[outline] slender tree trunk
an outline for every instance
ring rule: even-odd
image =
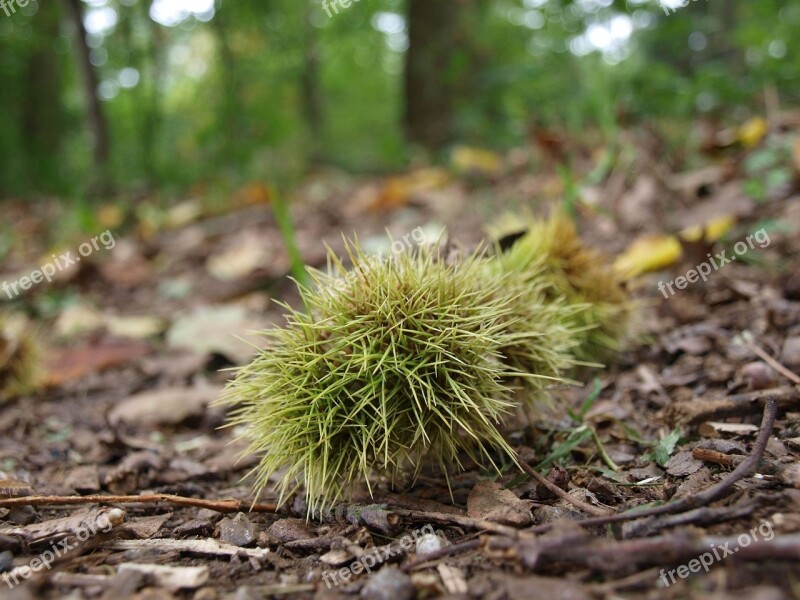
[[[304,15],[304,68],[301,77],[301,86],[303,97],[303,108],[304,114],[312,140],[311,158],[316,161],[320,156],[323,129],[323,120],[322,97],[319,84],[320,80],[319,55],[317,40],[317,32],[311,20],[311,4]]]
[[[61,12],[56,4],[49,3],[41,6],[34,22],[37,43],[33,45],[26,61],[26,69],[24,80],[26,102],[22,103],[20,123],[23,135],[23,150],[27,156],[28,175],[31,179],[30,185],[35,188],[56,183],[58,177],[61,145],[66,127],[67,117],[63,107],[52,99],[60,98],[62,91],[62,70],[61,57],[52,50],[51,40],[57,38],[61,19]]]
[[[87,126],[93,138],[93,160],[101,179],[105,179],[106,169],[109,151],[109,143],[107,122],[99,99],[97,95],[98,79],[90,60],[90,52],[86,38],[86,32],[83,22],[83,9],[81,0],[65,0],[69,15],[74,25],[76,33],[76,56],[78,67],[81,72],[87,106]]]
[[[405,81],[405,129],[408,140],[431,150],[437,149],[452,139],[454,124],[453,114],[456,99],[458,38],[459,34],[459,12],[465,8],[466,0],[409,0],[408,18],[409,38],[409,47],[406,58]]]

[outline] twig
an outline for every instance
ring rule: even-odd
[[[586,513],[597,517],[608,516],[609,512],[589,504],[579,499],[574,497],[540,474],[526,463],[522,462],[521,465],[524,471],[529,474],[552,493],[573,505],[578,509]]]
[[[444,525],[456,525],[473,530],[487,531],[513,538],[518,537],[519,530],[508,526],[493,522],[459,515],[444,513],[398,509],[393,510],[397,515],[422,521],[432,522]]]
[[[481,539],[477,538],[446,546],[441,548],[407,564],[401,569],[407,573],[429,563],[435,560],[476,549],[480,547],[483,542]]]
[[[601,540],[585,534],[580,538],[570,535],[560,539],[512,540],[496,537],[488,539],[486,549],[490,554],[500,552],[506,558],[517,557],[528,569],[537,570],[554,563],[588,567],[605,573],[661,565],[674,565],[706,555],[711,559],[709,565],[713,564],[715,558],[722,560],[735,553],[735,559],[749,561],[781,560],[800,561],[800,533],[770,538],[752,538],[747,546],[739,544],[739,537],[699,536],[682,531],[671,534],[657,537],[618,541]]]
[[[163,553],[178,552],[196,555],[215,556],[246,556],[250,558],[266,558],[273,552],[268,548],[246,548],[219,541],[212,538],[204,539],[180,539],[158,538],[153,539],[114,540],[103,543],[101,547],[123,550],[151,551],[156,550]]]
[[[29,496],[7,499],[0,499],[0,508],[6,508],[20,506],[69,505],[98,504],[147,504],[166,503],[181,506],[188,506],[198,508],[204,508],[222,513],[227,513],[243,511],[275,513],[277,509],[276,504],[252,504],[248,502],[234,499],[212,500],[185,497],[168,494],[146,494],[144,495],[119,495],[55,496]]]
[[[754,472],[763,456],[767,443],[772,432],[777,414],[777,400],[773,396],[766,400],[760,431],[751,454],[721,481],[703,491],[657,507],[643,510],[633,510],[622,513],[576,521],[581,527],[589,527],[650,517],[681,512],[707,505],[725,496],[735,483]],[[553,524],[546,524],[524,530],[529,533],[542,533],[551,529]]]
[[[694,459],[708,462],[728,467],[733,465],[746,459],[744,457],[731,455],[711,449],[703,448],[694,448],[692,451],[692,456]]]
[[[758,403],[764,399],[770,397],[775,398],[779,406],[785,409],[797,407],[800,400],[800,386],[786,386],[772,389],[744,393],[730,396],[726,398],[710,400],[699,399],[674,403],[665,409],[665,415],[669,421],[688,424],[695,424],[708,421],[720,420],[725,418],[745,416],[755,413],[758,409]]]

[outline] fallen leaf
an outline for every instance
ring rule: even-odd
[[[214,277],[222,281],[230,281],[240,279],[245,277],[259,268],[269,263],[272,253],[269,246],[265,241],[264,236],[254,232],[249,232],[235,237],[232,244],[221,251],[209,257],[206,264],[208,272]]]
[[[249,361],[256,351],[255,347],[236,337],[263,328],[264,323],[249,317],[245,309],[239,306],[228,305],[217,307],[202,307],[177,319],[167,333],[167,344],[172,348],[180,348],[189,350],[195,353],[221,354],[236,364],[243,364]]]
[[[533,503],[519,498],[511,491],[494,482],[481,482],[476,484],[468,496],[467,505],[467,514],[471,517],[513,526],[526,526],[532,522],[531,510]]]
[[[735,226],[737,220],[735,216],[721,216],[703,225],[696,225],[683,229],[680,233],[681,237],[687,241],[692,242],[698,242],[702,240],[708,243],[716,242]]]
[[[737,138],[745,148],[752,148],[757,146],[768,132],[768,123],[763,117],[757,116],[749,120],[739,127],[737,131]]]
[[[480,148],[465,146],[458,146],[453,149],[451,156],[451,164],[458,172],[476,173],[491,176],[495,176],[500,175],[503,167],[503,162],[501,157],[496,153]]]
[[[270,204],[272,200],[272,194],[267,184],[262,181],[253,181],[248,183],[233,194],[233,202],[234,206],[241,207]]]
[[[103,319],[99,311],[87,304],[81,303],[67,306],[61,312],[57,318],[54,325],[54,330],[59,337],[70,338],[86,333],[97,331],[103,328],[104,324]]]
[[[172,206],[167,212],[164,225],[169,228],[178,228],[189,224],[199,219],[203,214],[203,207],[199,200],[191,199]]]
[[[388,178],[369,204],[367,208],[371,210],[391,210],[404,206],[417,194],[442,188],[451,180],[450,174],[443,169],[432,167],[414,171],[405,175]]]
[[[682,246],[676,237],[667,235],[648,235],[636,239],[614,262],[614,268],[620,276],[629,279],[648,272],[656,271],[676,263],[682,255]]]
[[[52,350],[48,356],[46,372],[44,376],[44,385],[51,387],[56,387],[71,381],[79,380],[91,373],[100,372],[109,368],[133,361],[149,353],[151,349],[150,345],[139,341],[115,341],[79,348],[66,348]]]
[[[135,395],[117,404],[110,412],[108,416],[109,422],[115,426],[121,423],[143,427],[163,425],[177,425],[191,417],[202,416],[210,402],[218,398],[222,388],[213,386],[195,388],[166,388]]]

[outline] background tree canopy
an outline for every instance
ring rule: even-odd
[[[620,126],[658,121],[661,128],[699,114],[717,121],[741,120],[763,104],[765,88],[787,103],[797,103],[800,90],[791,84],[800,74],[797,32],[800,25],[800,3],[776,0],[691,2],[684,0],[361,0],[350,3],[286,0],[90,0],[30,1],[24,8],[8,0],[8,17],[0,11],[0,155],[0,194],[21,195],[38,192],[80,194],[98,183],[127,191],[167,184],[181,190],[199,181],[231,184],[253,177],[293,181],[315,164],[327,163],[357,171],[383,171],[405,166],[424,148],[435,158],[456,141],[507,149],[549,126],[576,132],[595,126],[612,139]]]

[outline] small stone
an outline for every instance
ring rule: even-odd
[[[179,525],[173,529],[173,536],[180,539],[185,538],[199,536],[207,536],[213,531],[213,525],[208,519],[193,519]]]
[[[424,534],[416,540],[416,553],[418,558],[420,558],[439,551],[443,546],[441,538],[435,534]]]
[[[750,390],[760,390],[772,388],[777,384],[777,378],[774,370],[761,361],[757,361],[746,364],[737,371],[737,379],[747,384]]]
[[[13,567],[13,554],[9,551],[0,552],[0,573],[11,571]]]
[[[389,566],[382,569],[370,579],[361,591],[361,598],[365,600],[413,600],[415,593],[415,589],[410,577],[398,568],[393,566]]]
[[[244,547],[254,543],[258,535],[257,527],[247,519],[243,513],[239,513],[232,519],[227,517],[218,523],[219,539],[224,542],[234,545]]]
[[[285,518],[275,522],[269,527],[268,532],[271,537],[281,543],[285,543],[298,540],[311,538],[312,536],[304,520],[293,518]]]
[[[790,337],[785,340],[781,356],[781,363],[788,368],[793,369],[800,368],[800,336],[793,336],[795,337]]]

